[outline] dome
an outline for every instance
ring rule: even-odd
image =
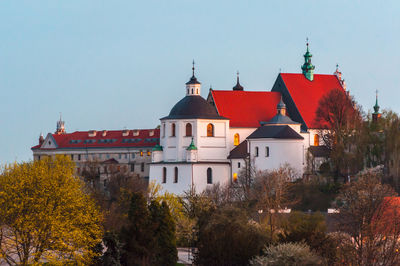
[[[218,119],[228,119],[223,117],[219,116],[215,108],[202,97],[197,95],[191,95],[185,97],[178,102],[171,110],[168,116],[160,119],[182,119],[195,118]]]

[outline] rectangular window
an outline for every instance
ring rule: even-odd
[[[122,154],[119,154],[119,159],[122,159]]]
[[[140,150],[140,156],[143,156],[143,152],[144,151]]]
[[[150,150],[147,150],[147,156],[150,156],[151,154]]]
[[[81,154],[78,154],[78,159],[80,162],[81,158]]]
[[[74,155],[72,154],[70,155],[72,162],[74,159]]]
[[[141,163],[141,172],[144,172],[144,170],[145,166],[144,168],[145,164],[143,163]]]
[[[265,157],[269,157],[270,153],[269,147],[267,146],[266,145],[265,152]]]
[[[125,154],[124,158],[125,156],[125,159],[128,159],[128,154]]]
[[[238,168],[242,167],[241,166],[240,162],[238,162]]]
[[[134,172],[135,168],[135,164],[133,162],[130,166],[131,170],[130,168],[131,172]]]
[[[131,156],[132,159],[136,158],[135,157],[135,153],[132,153]]]
[[[257,147],[255,147],[255,157],[258,157],[259,155],[259,148]]]

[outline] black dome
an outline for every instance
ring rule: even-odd
[[[215,108],[202,97],[197,95],[190,95],[192,96],[187,96],[180,100],[171,110],[168,116],[160,119],[180,119],[195,118],[218,119],[226,119],[226,118],[219,116]]]

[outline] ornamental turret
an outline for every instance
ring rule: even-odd
[[[379,112],[380,106],[379,108],[378,101],[378,91],[376,91],[376,101],[374,107],[373,106],[374,111],[372,115],[373,122],[377,122],[381,115]]]
[[[194,64],[195,66],[195,62],[193,60],[192,72],[192,76],[190,80],[186,83],[186,94],[187,96],[200,95],[201,91],[200,92],[201,87],[201,83],[199,82],[195,76],[195,72],[194,74],[195,69]]]
[[[163,147],[158,144],[157,145],[156,144],[152,150],[152,162],[154,163],[161,162],[163,159]]]
[[[277,106],[277,114],[279,114],[285,116],[286,116],[286,106],[283,101],[282,96],[280,100],[280,101]]]
[[[60,115],[60,118],[58,122],[57,120],[57,125],[55,134],[59,134],[58,135],[66,133],[65,132],[65,123],[66,122],[62,121],[61,113]]]
[[[314,75],[314,71],[315,67],[311,62],[312,55],[309,51],[309,44],[307,39],[307,50],[305,54],[304,55],[305,62],[301,68],[303,74],[308,80],[313,81]]]
[[[233,88],[234,91],[243,91],[244,89],[242,85],[240,84],[239,79],[239,71],[237,71],[237,82],[235,86]]]
[[[195,147],[193,136],[190,144],[186,150],[186,161],[189,162],[197,162],[198,160],[198,151],[196,145]]]

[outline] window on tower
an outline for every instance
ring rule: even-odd
[[[207,125],[207,137],[213,137],[214,135],[214,125],[210,123]]]
[[[316,134],[314,136],[314,146],[319,146],[319,136],[320,135]]]
[[[213,169],[209,168],[207,170],[207,184],[212,184],[212,170]]]
[[[174,169],[174,183],[178,183],[178,169],[176,166]]]
[[[238,133],[237,132],[234,136],[234,145],[237,146],[240,144],[240,137]]]
[[[259,148],[257,147],[255,147],[255,157],[258,157],[259,155]]]
[[[171,136],[174,137],[176,136],[176,125],[177,124],[173,123],[171,125]]]
[[[167,171],[166,167],[163,167],[163,170],[162,183],[166,183],[167,179]]]
[[[186,126],[186,136],[192,136],[192,127],[191,123],[187,123]]]

